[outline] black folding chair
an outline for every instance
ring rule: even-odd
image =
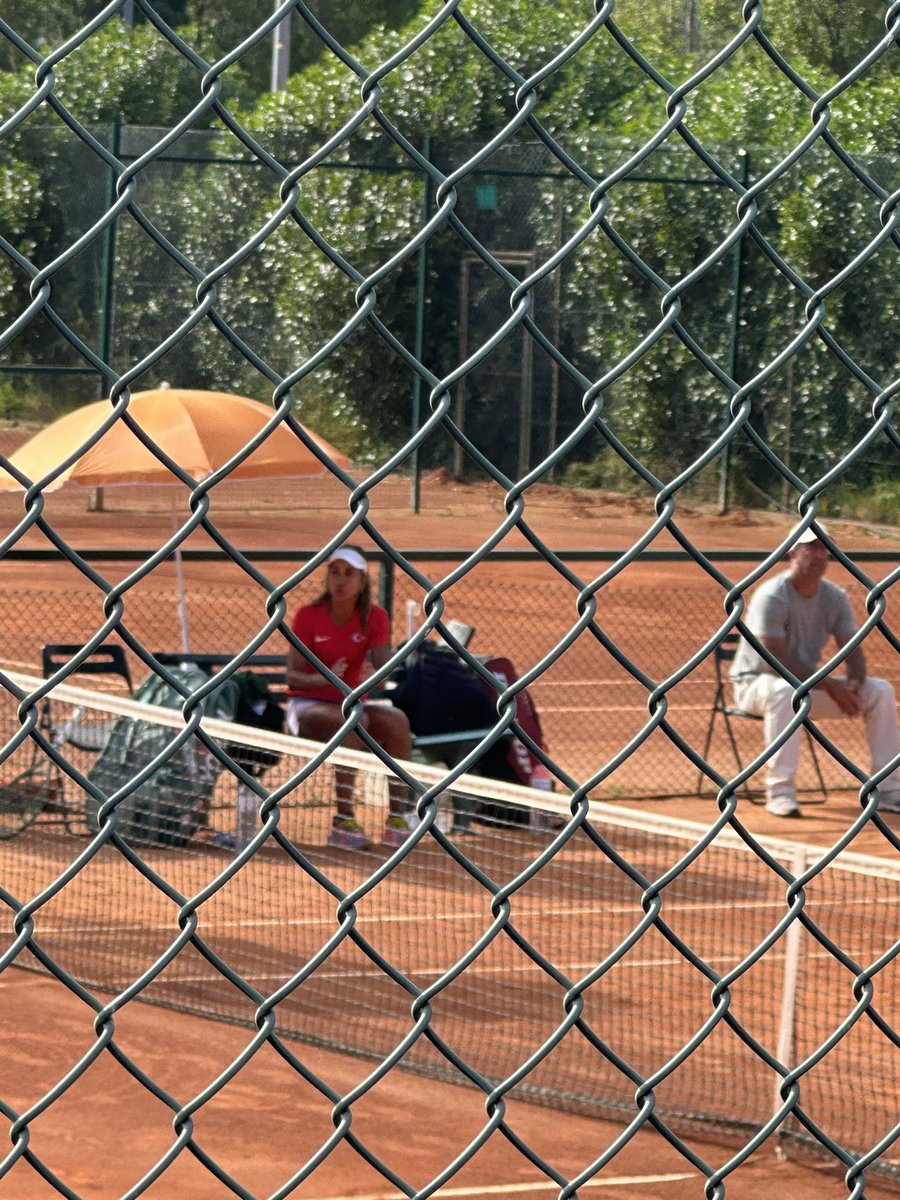
[[[103,643],[94,649],[86,659],[72,673],[122,677],[130,694],[133,690],[132,681],[123,646],[116,643]],[[42,647],[42,674],[45,679],[53,675],[67,663],[83,648],[81,644],[48,644]]]
[[[738,773],[744,769],[732,721],[743,720],[762,722],[763,717],[745,710],[729,702],[731,684],[728,675],[728,670],[736,654],[741,635],[733,631],[725,635],[714,650],[713,657],[716,680],[716,689],[711,709],[702,756],[707,763],[717,721],[722,718]],[[827,798],[827,790],[814,739],[809,729],[804,727],[806,737],[822,797],[816,800],[805,800],[807,804],[824,803]],[[744,783],[744,792],[753,803],[764,803],[762,799],[751,791],[749,785]],[[698,774],[697,795],[702,795],[704,776],[702,769]]]

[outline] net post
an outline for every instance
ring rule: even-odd
[[[378,578],[378,602],[391,616],[393,613],[394,587],[394,564],[387,556],[381,556],[379,561]]]
[[[799,920],[794,919],[785,934],[785,954],[782,984],[782,999],[776,1056],[779,1062],[787,1065],[793,1056],[797,994],[801,957],[801,944],[802,926]],[[806,872],[808,853],[805,847],[797,846],[790,867],[791,872],[795,879]],[[786,1160],[787,1154],[784,1145],[785,1124],[781,1124],[776,1145],[776,1158],[780,1161]],[[773,1115],[780,1110],[782,1102],[779,1079],[775,1088]]]
[[[410,641],[414,635],[416,627],[416,621],[419,611],[419,603],[411,598],[406,601],[406,624],[405,635],[406,641]]]

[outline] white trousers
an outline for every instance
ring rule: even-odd
[[[890,683],[880,678],[866,678],[860,689],[860,698],[870,756],[870,767],[873,775],[900,756],[900,744],[895,693]],[[748,680],[736,682],[734,689],[736,704],[751,714],[763,717],[766,743],[771,746],[795,716],[792,704],[794,688],[775,674],[761,673]],[[766,786],[768,797],[795,796],[797,771],[803,730],[801,726],[767,761]],[[813,688],[810,715],[813,720],[846,716],[823,688]],[[878,785],[883,794],[900,794],[900,765]]]

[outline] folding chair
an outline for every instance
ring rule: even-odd
[[[133,690],[132,682],[123,646],[116,643],[103,643],[94,649],[81,665],[72,674],[87,674],[122,677],[130,694]],[[53,675],[83,648],[81,644],[47,644],[42,647],[42,674],[45,679]]]
[[[728,670],[735,656],[741,636],[733,631],[725,635],[714,650],[713,657],[716,680],[716,689],[711,709],[702,756],[707,762],[717,720],[722,718],[738,772],[742,770],[743,766],[732,722],[736,720],[763,721],[763,717],[729,703],[730,685]],[[824,803],[827,798],[827,790],[814,739],[809,729],[804,726],[804,731],[814,766],[822,799],[804,801],[808,804]],[[744,792],[753,803],[764,802],[752,792],[749,785],[744,783]],[[697,795],[702,795],[704,776],[702,769],[698,774]]]
[[[0,771],[0,840],[11,838],[24,831],[41,816],[48,823],[63,824],[69,833],[84,833],[78,795],[73,795],[69,780],[60,766],[33,740],[30,749],[24,749],[25,769],[18,769],[22,760],[10,760],[11,777]],[[47,742],[60,751],[68,744],[94,757],[104,747],[115,719],[76,705],[64,720],[58,720],[53,698],[45,698],[40,707],[39,727]],[[102,644],[72,673],[121,677],[131,694],[131,679],[123,647],[117,644]],[[83,647],[79,644],[52,644],[43,646],[41,660],[43,678],[50,678]]]

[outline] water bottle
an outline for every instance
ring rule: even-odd
[[[551,791],[553,787],[553,779],[549,772],[541,763],[537,763],[534,767],[530,779],[530,786],[542,790]]]
[[[235,849],[238,853],[247,846],[257,831],[257,812],[258,800],[255,794],[243,784],[238,784],[236,815]]]

